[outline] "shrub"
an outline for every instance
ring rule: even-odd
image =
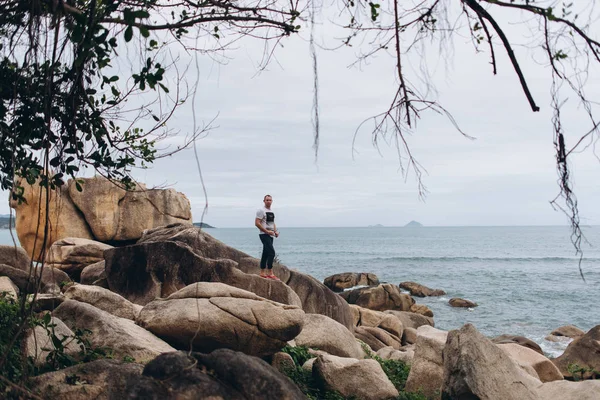
[[[292,358],[295,364],[294,368],[287,368],[283,372],[310,400],[344,400],[345,398],[336,391],[326,390],[321,383],[315,379],[311,371],[304,370],[302,366],[305,362],[315,357],[309,353],[309,348],[304,346],[293,346],[286,345],[281,351],[289,354]]]
[[[20,314],[20,308],[18,303],[4,292],[0,294],[0,359],[5,359],[0,368],[0,375],[12,382],[19,382],[23,376],[27,375],[27,369],[29,366],[22,356],[20,349],[23,335],[21,332],[15,339],[15,336],[22,321]],[[7,387],[6,383],[0,381],[0,392],[5,392]]]
[[[584,367],[579,365],[575,363],[572,363],[567,366],[567,370],[572,376],[574,381],[578,381],[586,379],[596,379],[600,378],[600,372],[591,367]]]
[[[83,329],[75,328],[73,336],[58,336],[55,331],[56,324],[52,322],[50,313],[46,313],[41,319],[33,319],[33,325],[40,326],[47,332],[51,339],[52,344],[52,348],[42,348],[48,352],[45,364],[36,369],[36,374],[58,370],[78,364],[100,359],[108,358],[112,358],[112,350],[107,348],[97,347],[93,347],[88,337],[92,332],[87,329]],[[71,355],[66,352],[67,346],[73,342],[79,345],[80,350],[76,357]]]
[[[87,336],[92,332],[84,329],[74,329],[74,336],[59,337],[55,332],[56,325],[52,322],[50,313],[46,314],[41,318],[31,317],[26,312],[24,317],[18,302],[10,296],[3,292],[0,296],[0,360],[5,359],[0,366],[0,376],[24,390],[23,383],[28,376],[61,369],[69,366],[102,358],[112,358],[112,349],[93,347]],[[32,360],[26,357],[21,350],[25,332],[36,326],[42,326],[51,338],[52,348],[43,348],[49,352],[45,364],[39,367],[34,367]],[[0,380],[0,398],[22,398],[22,393],[17,393],[11,385],[4,380]],[[78,343],[80,349],[79,353],[74,357],[66,353],[66,346],[72,342]],[[18,331],[24,321],[25,329]]]
[[[367,356],[377,361],[381,366],[385,374],[398,391],[399,395],[398,400],[427,400],[427,397],[420,393],[410,393],[404,391],[407,379],[410,372],[410,368],[407,364],[400,360],[385,360],[376,354],[364,342],[359,341]]]
[[[301,366],[310,359],[316,357],[309,353],[309,348],[304,346],[297,346],[293,347],[287,344],[281,351],[290,355],[297,366]]]

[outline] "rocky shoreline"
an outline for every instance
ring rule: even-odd
[[[42,241],[45,219],[35,217],[41,208],[35,186],[26,188],[27,205],[16,204],[16,230],[23,249],[0,245],[0,318],[4,323],[0,341],[5,357],[0,388],[8,398],[87,399],[400,399],[405,400],[446,399],[559,399],[595,400],[600,399],[600,324],[585,332],[569,325],[549,333],[548,340],[573,339],[561,356],[550,360],[533,340],[509,333],[488,339],[471,324],[447,332],[436,328],[434,313],[416,299],[446,294],[442,289],[428,288],[416,282],[384,283],[369,272],[348,272],[327,277],[323,282],[277,263],[273,270],[282,281],[260,278],[259,260],[213,238],[202,228],[193,226],[187,197],[174,191],[147,190],[140,184],[137,191],[125,192],[99,177],[83,180],[83,191],[75,191],[72,184],[51,194],[49,241]],[[456,307],[477,307],[467,299],[450,298],[449,305]],[[20,301],[30,310],[21,320]]]
[[[536,344],[526,338],[508,335],[487,339],[472,324],[449,332],[435,329],[432,311],[414,300],[420,296],[439,295],[444,291],[430,289],[413,282],[382,284],[370,273],[349,273],[328,277],[324,284],[311,277],[281,265],[274,266],[281,282],[259,278],[258,260],[220,242],[202,230],[184,223],[149,230],[133,245],[116,247],[90,240],[67,237],[52,244],[34,305],[39,318],[51,321],[56,336],[77,337],[76,332],[85,330],[87,343],[92,347],[109,349],[112,359],[84,362],[31,378],[29,388],[41,397],[66,399],[109,398],[196,398],[287,399],[304,398],[312,393],[288,377],[291,370],[305,370],[319,388],[342,398],[386,399],[414,395],[413,399],[600,399],[600,380],[596,380],[600,366],[600,324],[586,333],[571,327],[562,327],[551,334],[575,338],[563,355],[550,361]],[[26,277],[30,262],[25,250],[6,246],[0,250],[0,288],[15,297],[28,295],[31,290]],[[38,365],[44,365],[52,348],[52,334],[38,326],[27,331],[21,349]],[[381,366],[388,359],[410,368],[403,387],[397,388]],[[299,366],[290,354],[303,350],[310,351],[310,357]],[[81,348],[72,342],[62,350],[76,360]],[[67,377],[78,376],[74,383]]]

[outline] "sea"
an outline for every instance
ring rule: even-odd
[[[527,227],[432,227],[280,228],[280,236],[274,243],[278,260],[290,268],[311,275],[321,281],[331,275],[346,272],[368,272],[376,274],[381,282],[397,284],[404,281],[414,281],[435,289],[443,289],[447,294],[440,297],[415,298],[417,303],[426,305],[434,312],[435,327],[445,330],[457,329],[469,322],[489,338],[502,334],[522,335],[538,343],[549,357],[561,355],[569,341],[553,342],[544,339],[553,330],[564,325],[574,325],[585,331],[600,324],[600,226],[584,227],[583,256],[581,263],[583,278],[580,274],[579,258],[571,242],[569,227]],[[262,248],[256,228],[216,228],[204,230],[217,239],[254,257],[260,257]],[[449,307],[448,300],[454,297],[466,298],[477,303],[478,307],[465,309]],[[0,244],[13,244],[9,230],[0,230]]]
[[[564,325],[574,325],[585,331],[600,324],[600,226],[584,227],[583,258],[581,262],[581,277],[579,258],[571,241],[569,226],[534,226],[529,227],[418,227],[296,228],[282,228],[274,244],[279,261],[290,268],[309,274],[321,281],[331,275],[346,272],[368,272],[376,274],[381,282],[397,284],[404,281],[414,281],[435,289],[443,289],[447,294],[440,297],[415,298],[417,303],[426,305],[434,312],[435,327],[445,330],[457,329],[469,322],[490,338],[504,333],[525,336],[539,344],[548,356],[555,357],[562,353],[570,341],[552,342],[545,339],[552,330]],[[219,240],[254,257],[260,257],[262,248],[256,228],[217,228],[204,230]],[[477,303],[478,307],[465,309],[449,307],[448,300],[454,297],[466,298]]]

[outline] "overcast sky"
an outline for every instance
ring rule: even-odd
[[[499,75],[492,75],[488,54],[477,55],[468,39],[454,41],[454,54],[446,66],[442,61],[432,66],[441,104],[451,112],[464,131],[477,139],[470,140],[462,136],[445,117],[424,112],[415,133],[407,138],[414,155],[426,171],[422,181],[428,190],[425,200],[420,199],[414,173],[402,176],[395,148],[382,142],[379,151],[372,146],[368,126],[358,132],[353,153],[352,144],[356,129],[362,121],[384,110],[394,95],[394,61],[382,56],[363,68],[347,68],[353,59],[355,48],[334,52],[318,50],[321,130],[318,158],[315,163],[311,117],[313,76],[305,33],[285,41],[266,71],[256,74],[262,48],[256,42],[242,41],[226,66],[216,63],[207,57],[200,58],[200,84],[195,103],[196,119],[207,122],[219,115],[210,134],[196,143],[208,198],[208,209],[204,221],[218,227],[250,227],[264,194],[272,194],[279,227],[384,225],[400,227],[413,219],[428,226],[486,225],[563,225],[569,223],[564,215],[554,210],[549,203],[558,193],[549,105],[550,74],[547,69],[527,60],[528,53],[521,51],[524,71],[541,112],[533,113],[505,56],[499,52]],[[136,172],[137,178],[149,185],[166,185],[186,194],[191,202],[194,220],[199,222],[205,201],[192,149],[155,163],[151,169]],[[600,166],[592,151],[574,157],[571,164],[582,221],[586,224],[600,224],[598,173]],[[564,112],[572,132],[567,132],[567,143],[572,144],[588,125],[577,124],[581,118],[572,99]],[[193,129],[191,106],[190,101],[170,124],[185,134]],[[597,80],[587,87],[597,100],[600,93]]]

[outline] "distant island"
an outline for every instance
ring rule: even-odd
[[[414,221],[411,221],[403,227],[423,227],[423,225],[422,224],[418,222],[413,220]]]
[[[193,225],[194,226],[202,228],[216,228],[206,223],[202,222],[194,222]]]
[[[10,215],[0,215],[0,229],[9,229],[10,227]],[[14,229],[15,225],[14,215],[12,221],[12,226]]]
[[[385,226],[381,224],[378,224],[374,225],[370,225],[367,227],[372,228],[376,227],[375,228],[383,227]]]

